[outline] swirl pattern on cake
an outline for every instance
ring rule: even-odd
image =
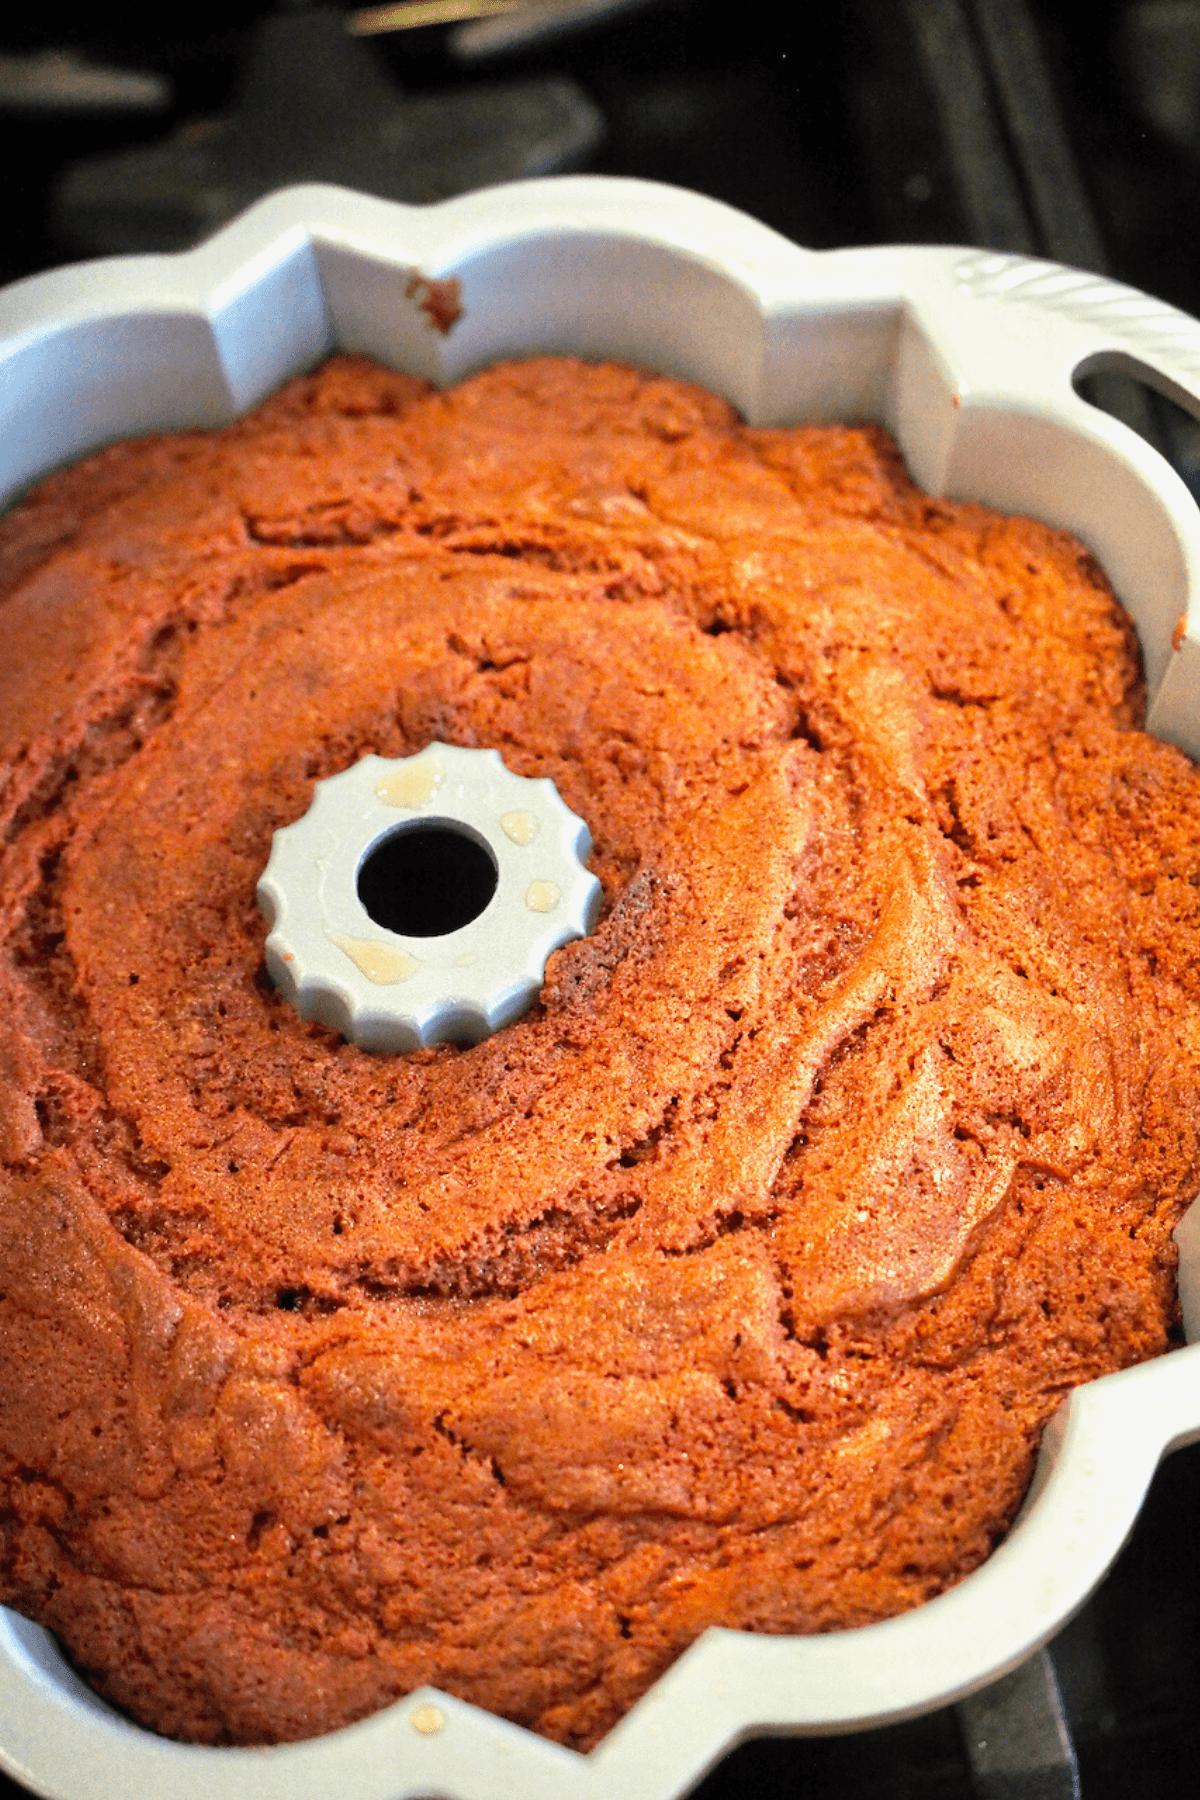
[[[328,1731],[428,1682],[580,1748],[594,1743],[707,1624],[796,1633],[855,1626],[918,1605],[979,1565],[1012,1522],[1047,1418],[1068,1388],[1178,1341],[1171,1229],[1200,1184],[1200,786],[1186,758],[1138,731],[1143,695],[1135,636],[1095,563],[1064,533],[920,494],[876,426],[747,430],[716,397],[630,368],[547,359],[489,369],[447,394],[343,356],[228,429],[118,445],[43,483],[0,527],[2,807],[0,1027],[0,1598],[50,1626],[100,1691],[160,1732],[209,1743],[270,1742]],[[590,828],[605,905],[593,934],[555,953],[535,1009],[478,1046],[370,1057],[295,1015],[267,980],[255,890],[275,829],[303,815],[315,784],[369,753],[407,757],[433,741],[497,749],[517,775],[549,779]]]

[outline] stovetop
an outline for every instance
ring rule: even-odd
[[[1095,0],[1087,16],[1047,0],[845,0],[839,7],[794,7],[771,23],[713,0],[628,0],[587,25],[499,55],[468,54],[447,25],[369,39],[384,89],[407,105],[450,92],[467,98],[486,141],[490,119],[503,116],[495,167],[504,176],[532,134],[528,105],[555,95],[557,139],[540,124],[542,168],[574,167],[672,182],[729,201],[810,248],[892,241],[975,243],[1091,267],[1200,313],[1200,0]],[[1129,1545],[1098,1593],[1040,1657],[975,1701],[890,1728],[827,1739],[761,1739],[734,1750],[697,1789],[697,1800],[1017,1800],[1133,1800],[1183,1792],[1179,1770],[1200,1765],[1200,1593],[1195,1571],[1200,1525],[1200,1444],[1162,1465]],[[179,0],[152,32],[85,8],[50,5],[0,27],[0,148],[7,176],[0,281],[111,249],[173,247],[194,231],[186,151],[237,107],[251,30],[268,8]],[[1200,492],[1200,432],[1168,405],[1130,388],[1098,397],[1153,438]],[[152,193],[114,207],[123,179],[110,159],[167,142],[179,153]],[[428,137],[418,175],[431,199],[463,178]],[[50,49],[80,52],[83,61],[42,67],[48,98],[21,91],[21,69]],[[70,100],[70,69],[108,76],[107,99]],[[23,1792],[0,1776],[0,1800]],[[153,79],[121,88],[129,70]]]

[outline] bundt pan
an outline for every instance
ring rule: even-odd
[[[1104,369],[1130,372],[1200,413],[1200,324],[1127,288],[1040,262],[953,248],[881,248],[810,254],[717,202],[639,182],[577,177],[498,188],[428,208],[403,208],[328,187],[300,187],[268,198],[200,249],[178,256],[117,259],[35,277],[0,295],[0,490],[8,496],[53,467],[127,434],[223,424],[338,346],[447,384],[499,358],[546,352],[619,358],[698,382],[726,396],[752,424],[875,419],[896,434],[914,477],[931,493],[973,499],[1075,531],[1102,564],[1140,631],[1154,733],[1200,755],[1200,517],[1179,478],[1144,441],[1076,395],[1073,382]],[[710,1629],[589,1755],[569,1751],[436,1691],[421,1690],[357,1725],[317,1739],[259,1750],[199,1748],[162,1740],[109,1709],[74,1674],[45,1630],[0,1610],[0,1766],[35,1792],[63,1800],[275,1800],[399,1800],[433,1793],[458,1800],[675,1800],[736,1742],[757,1733],[838,1733],[898,1720],[951,1702],[1017,1666],[1079,1608],[1120,1549],[1161,1455],[1200,1436],[1200,1343],[1190,1347],[1075,1390],[1047,1429],[1031,1493],[1010,1535],[987,1563],[943,1596],[885,1623],[801,1639]],[[1200,1338],[1200,1206],[1178,1230],[1187,1337]]]

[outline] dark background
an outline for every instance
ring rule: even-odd
[[[467,64],[451,56],[449,29],[428,28],[369,40],[384,70],[413,97],[554,73],[572,76],[601,109],[606,140],[584,165],[591,170],[676,182],[725,199],[812,248],[883,241],[993,241],[997,248],[1047,249],[1024,137],[1040,137],[1040,158],[1077,221],[1076,239],[1114,274],[1191,310],[1200,309],[1200,241],[1193,225],[1200,196],[1200,11],[1185,0],[1095,0],[1085,11],[1046,0],[848,0],[839,6],[797,8],[768,25],[759,7],[738,9],[714,0],[652,0],[609,21],[543,43],[522,55]],[[10,280],[83,254],[52,221],[52,195],[65,170],[78,159],[161,140],[184,125],[230,112],[254,22],[271,7],[178,0],[149,27],[121,8],[52,4],[10,12],[0,27],[0,53],[73,47],[100,64],[158,72],[170,82],[170,103],[156,113],[33,111],[0,96],[0,141],[6,178],[0,278]],[[1049,82],[1057,121],[1041,107],[1006,107],[982,47],[989,25],[1014,42],[1025,24],[1035,35],[1038,79]],[[991,115],[964,129],[947,116],[964,99],[963,62],[973,47]],[[1004,208],[1006,182],[1013,182],[1026,227]],[[1073,166],[1066,175],[1052,139],[1058,126]],[[930,74],[930,39],[941,40],[941,74]],[[1000,157],[988,164],[986,141],[999,128]]]
[[[1090,266],[1200,313],[1200,0],[1097,0],[1086,12],[1041,0],[863,0],[795,8],[769,25],[759,10],[702,0],[651,0],[620,15],[503,57],[464,62],[445,27],[370,39],[380,85],[395,84],[395,104],[474,93],[476,149],[486,171],[491,131],[511,149],[525,119],[511,86],[567,77],[604,133],[569,166],[678,183],[731,202],[813,249],[893,240],[976,243]],[[734,1751],[697,1791],[702,1800],[1067,1800],[1130,1800],[1194,1792],[1200,1757],[1200,1447],[1178,1453],[1161,1468],[1132,1541],[1101,1590],[1050,1649],[1074,1751],[1046,1769],[986,1768],[971,1759],[965,1716],[951,1708],[897,1727],[835,1739],[761,1740]],[[0,23],[0,55],[73,49],[100,66],[154,72],[166,83],[153,109],[43,102],[0,82],[0,157],[5,172],[0,282],[109,249],[175,248],[197,235],[193,202],[206,177],[193,146],[219,140],[230,115],[266,101],[247,97],[247,56],[264,7],[178,0],[149,27],[121,10],[50,3]],[[426,137],[403,169],[375,162],[378,184],[415,200],[454,191],[453,163]],[[1140,422],[1198,489],[1197,434],[1156,402]],[[294,147],[296,164],[281,180],[326,174],[317,127],[297,132],[294,121],[272,135]],[[93,161],[160,147],[153,181]],[[321,72],[296,65],[295,89]],[[0,1800],[21,1791],[0,1777]]]

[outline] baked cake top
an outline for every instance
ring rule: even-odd
[[[0,1008],[0,1597],[53,1627],[103,1692],[160,1731],[212,1742],[272,1741],[333,1728],[428,1680],[576,1746],[591,1744],[707,1623],[800,1632],[858,1624],[914,1606],[978,1565],[1014,1516],[1044,1422],[1069,1386],[1167,1348],[1177,1330],[1170,1231],[1200,1183],[1200,786],[1184,756],[1142,734],[1138,646],[1101,572],[1067,534],[919,494],[879,428],[745,429],[722,401],[664,377],[552,359],[492,368],[447,394],[343,356],[228,429],[118,445],[44,483],[0,527],[3,1004]],[[479,1046],[373,1058],[297,1018],[266,980],[255,890],[275,830],[305,812],[315,783],[367,754],[406,756],[433,740],[496,748],[517,775],[549,778],[590,828],[606,905],[593,935],[555,953],[536,1008]]]

